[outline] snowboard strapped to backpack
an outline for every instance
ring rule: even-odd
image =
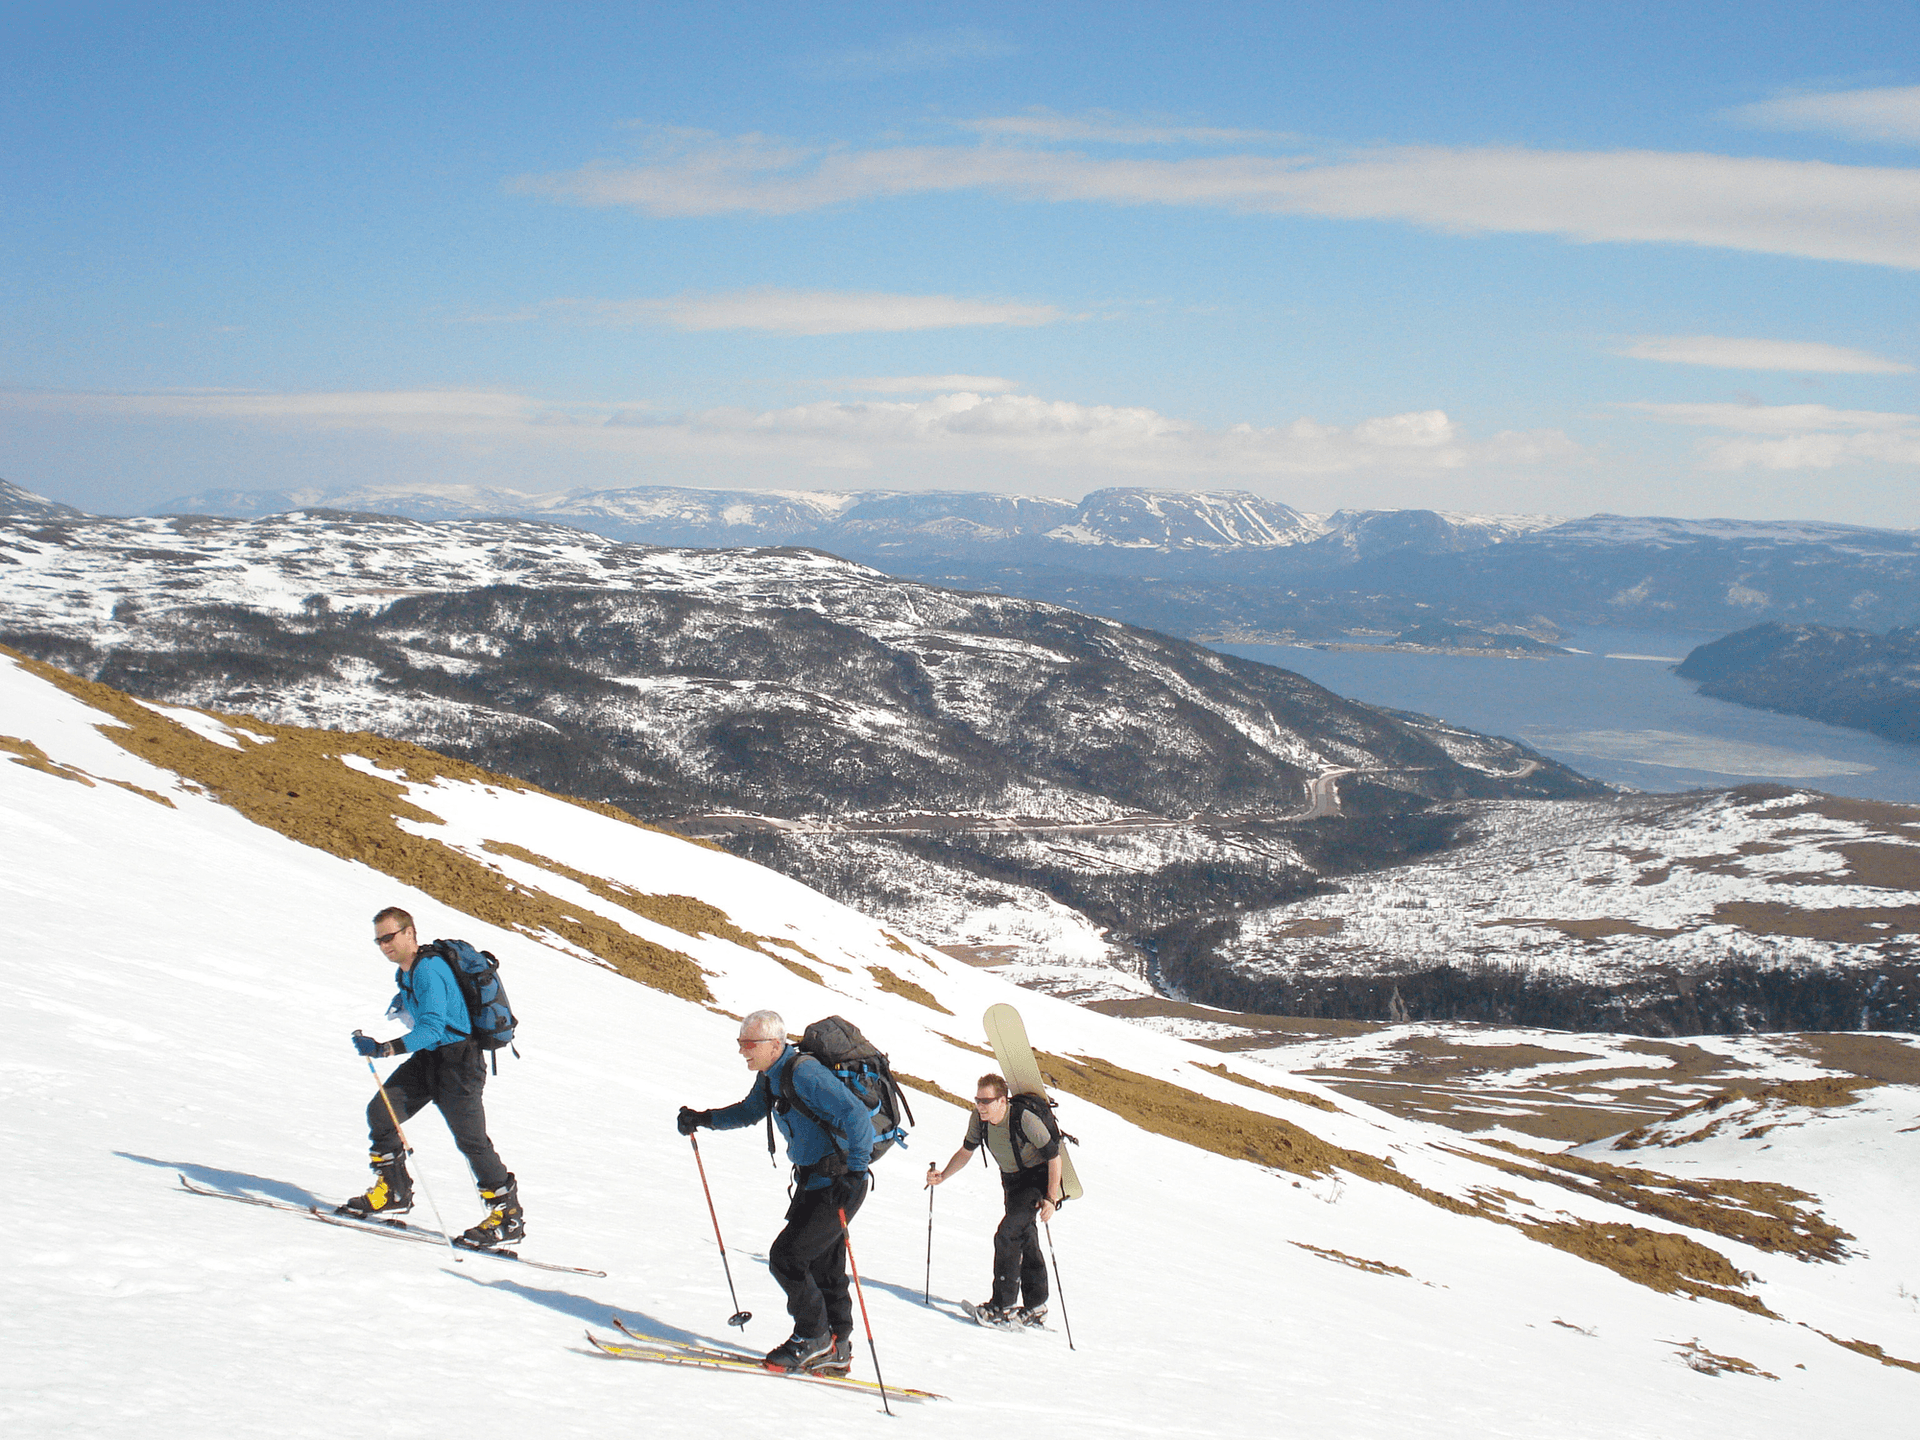
[[[421,948],[421,954],[436,954],[446,961],[466,1004],[469,1016],[471,1037],[483,1050],[491,1052],[512,1047],[517,1023],[499,976],[499,962],[490,952],[482,951],[461,939],[441,939]],[[497,1074],[497,1058],[495,1054],[492,1067]]]
[[[811,1167],[817,1174],[838,1175],[846,1172],[846,1156],[830,1122],[813,1111],[796,1092],[793,1071],[809,1061],[825,1066],[866,1108],[876,1136],[870,1158],[877,1160],[896,1143],[906,1144],[906,1130],[915,1120],[901,1088],[891,1073],[888,1057],[872,1045],[857,1027],[840,1016],[830,1016],[809,1025],[795,1045],[800,1053],[783,1073],[768,1115],[767,1143],[770,1157],[774,1154],[773,1113],[797,1108],[821,1128],[833,1150],[833,1155]]]

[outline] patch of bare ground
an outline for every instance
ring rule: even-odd
[[[1804,908],[1777,902],[1727,901],[1714,906],[1713,918],[1716,923],[1736,926],[1752,934],[1818,939],[1837,943],[1870,944],[1905,935],[1920,934],[1920,906],[1874,907]]]
[[[1324,1097],[1305,1092],[1269,1085],[1233,1072],[1223,1064],[1206,1065],[1194,1060],[1195,1068],[1281,1099],[1311,1106],[1325,1111],[1337,1113],[1338,1107]]]
[[[1669,938],[1683,933],[1686,927],[1662,928],[1651,927],[1629,920],[1597,917],[1582,919],[1509,918],[1476,922],[1477,928],[1513,927],[1551,929],[1574,939],[1594,941],[1621,935],[1632,935]],[[1597,883],[1608,883],[1603,879]]]
[[[902,1085],[927,1095],[934,1097],[961,1108],[971,1110],[971,1103],[954,1094],[935,1082],[895,1070],[892,1075]]]
[[[1814,1196],[1775,1182],[1675,1177],[1565,1153],[1541,1155],[1505,1141],[1490,1140],[1482,1142],[1521,1159],[1518,1163],[1487,1161],[1508,1172],[1553,1184],[1676,1224],[1729,1238],[1770,1253],[1788,1254],[1805,1261],[1838,1261],[1849,1255],[1844,1242],[1855,1238],[1827,1221],[1813,1207]]]
[[[1341,1264],[1373,1274],[1395,1275],[1412,1279],[1408,1270],[1384,1262],[1353,1257],[1342,1252],[1292,1240],[1293,1245],[1326,1260]]]
[[[169,798],[126,781],[94,776],[76,767],[55,762],[34,742],[17,737],[0,735],[0,751],[14,752],[8,757],[12,763],[91,788],[97,783],[107,783],[141,796],[168,808],[176,808]]]
[[[1811,815],[1858,824],[1886,835],[1910,840],[1920,838],[1920,806],[1803,792],[1805,798],[1800,805],[1768,812],[1775,818]]]
[[[1446,1211],[1510,1226],[1533,1238],[1664,1293],[1684,1292],[1762,1314],[1773,1314],[1758,1298],[1744,1291],[1748,1278],[1718,1252],[1687,1236],[1653,1231],[1629,1224],[1605,1224],[1581,1220],[1532,1221],[1507,1215],[1502,1209],[1466,1202],[1434,1190],[1397,1171],[1391,1161],[1335,1146],[1284,1120],[1211,1099],[1166,1081],[1125,1070],[1099,1057],[1068,1058],[1036,1052],[1044,1073],[1053,1087],[1086,1099],[1153,1133],[1234,1158],[1309,1177],[1340,1169],[1365,1179],[1391,1185]]]
[[[937,1012],[951,1016],[953,1012],[942,1004],[925,988],[910,980],[903,978],[888,968],[879,966],[868,966],[868,972],[883,992],[899,995]]]
[[[1846,1072],[1884,1083],[1920,1086],[1920,1044],[1885,1035],[1832,1032],[1801,1034],[1791,1037],[1793,1044],[1824,1068]]]
[[[1879,1344],[1858,1340],[1844,1340],[1830,1333],[1808,1326],[1824,1338],[1841,1347],[1872,1358],[1885,1365],[1920,1372],[1920,1362],[1911,1361],[1887,1354]]]
[[[992,1050],[977,1044],[960,1040],[937,1031],[931,1032],[945,1042],[959,1048],[989,1059],[995,1059]]]
[[[1920,890],[1920,845],[1882,842],[1858,842],[1838,846],[1839,851],[1848,859],[1849,867],[1845,882],[1877,888]]]
[[[1344,930],[1345,922],[1342,917],[1303,917],[1287,921],[1267,932],[1270,938],[1297,938],[1311,936],[1328,936],[1338,934]]]
[[[147,762],[190,780],[255,823],[337,857],[357,862],[432,896],[449,908],[527,936],[549,933],[636,981],[693,1001],[712,1000],[703,973],[690,957],[630,934],[602,916],[511,880],[487,864],[436,840],[411,834],[396,822],[444,823],[404,797],[401,783],[342,763],[347,756],[362,758],[414,785],[449,780],[546,795],[539,787],[445,757],[417,746],[364,733],[309,730],[227,715],[217,717],[246,739],[238,749],[210,740],[107,686],[84,680],[1,647],[18,664],[119,723],[99,725],[100,733]],[[639,826],[630,816],[605,805],[552,796],[623,823]]]
[[[1624,1150],[1653,1146],[1671,1148],[1703,1140],[1725,1129],[1737,1117],[1718,1113],[1742,1102],[1771,1103],[1818,1108],[1852,1104],[1857,1098],[1857,1091],[1877,1086],[1881,1081],[1862,1075],[1820,1077],[1812,1080],[1778,1082],[1770,1085],[1736,1086],[1676,1112],[1659,1123],[1668,1124],[1697,1116],[1714,1115],[1718,1117],[1697,1129],[1663,1139],[1649,1126],[1641,1126],[1618,1137],[1613,1148]],[[1754,1117],[1749,1113],[1739,1118],[1739,1124]],[[1764,1134],[1765,1126],[1749,1135]]]
[[[973,946],[949,945],[936,947],[941,953],[975,967],[988,968],[1005,964],[1017,957],[1022,947],[1006,945]]]
[[[1744,1359],[1719,1354],[1702,1346],[1696,1338],[1684,1344],[1676,1344],[1676,1350],[1688,1368],[1711,1377],[1729,1372],[1777,1381],[1778,1376],[1760,1369]]]

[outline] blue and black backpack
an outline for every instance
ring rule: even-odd
[[[499,976],[499,961],[490,953],[457,939],[439,939],[421,948],[421,953],[437,955],[447,962],[465,1002],[469,1014],[471,1038],[484,1050],[492,1052],[513,1046],[517,1021]],[[493,1058],[493,1068],[497,1074],[497,1053]]]
[[[835,1155],[813,1167],[818,1173],[838,1175],[845,1172],[845,1156],[831,1124],[805,1104],[795,1089],[793,1075],[798,1066],[810,1061],[824,1065],[867,1109],[876,1137],[871,1155],[875,1162],[895,1144],[906,1144],[907,1128],[915,1121],[899,1082],[892,1075],[888,1057],[871,1044],[857,1027],[840,1016],[830,1016],[810,1024],[795,1045],[800,1053],[784,1072],[768,1118],[768,1146],[770,1157],[774,1152],[772,1112],[797,1108],[822,1128]]]

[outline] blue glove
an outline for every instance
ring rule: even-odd
[[[406,1053],[405,1041],[399,1039],[383,1042],[375,1041],[357,1029],[352,1036],[353,1047],[359,1055],[369,1058],[383,1058]]]

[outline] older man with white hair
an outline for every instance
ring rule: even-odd
[[[769,1267],[786,1294],[794,1334],[763,1359],[768,1369],[844,1371],[852,1359],[853,1308],[847,1273],[846,1227],[866,1197],[874,1132],[867,1109],[827,1067],[790,1044],[782,1017],[771,1009],[750,1013],[741,1024],[737,1045],[755,1081],[744,1100],[722,1109],[701,1111],[682,1106],[677,1121],[679,1132],[688,1136],[700,1127],[727,1130],[753,1126],[771,1114],[784,1136],[794,1169],[794,1188],[784,1227],[769,1249]]]

